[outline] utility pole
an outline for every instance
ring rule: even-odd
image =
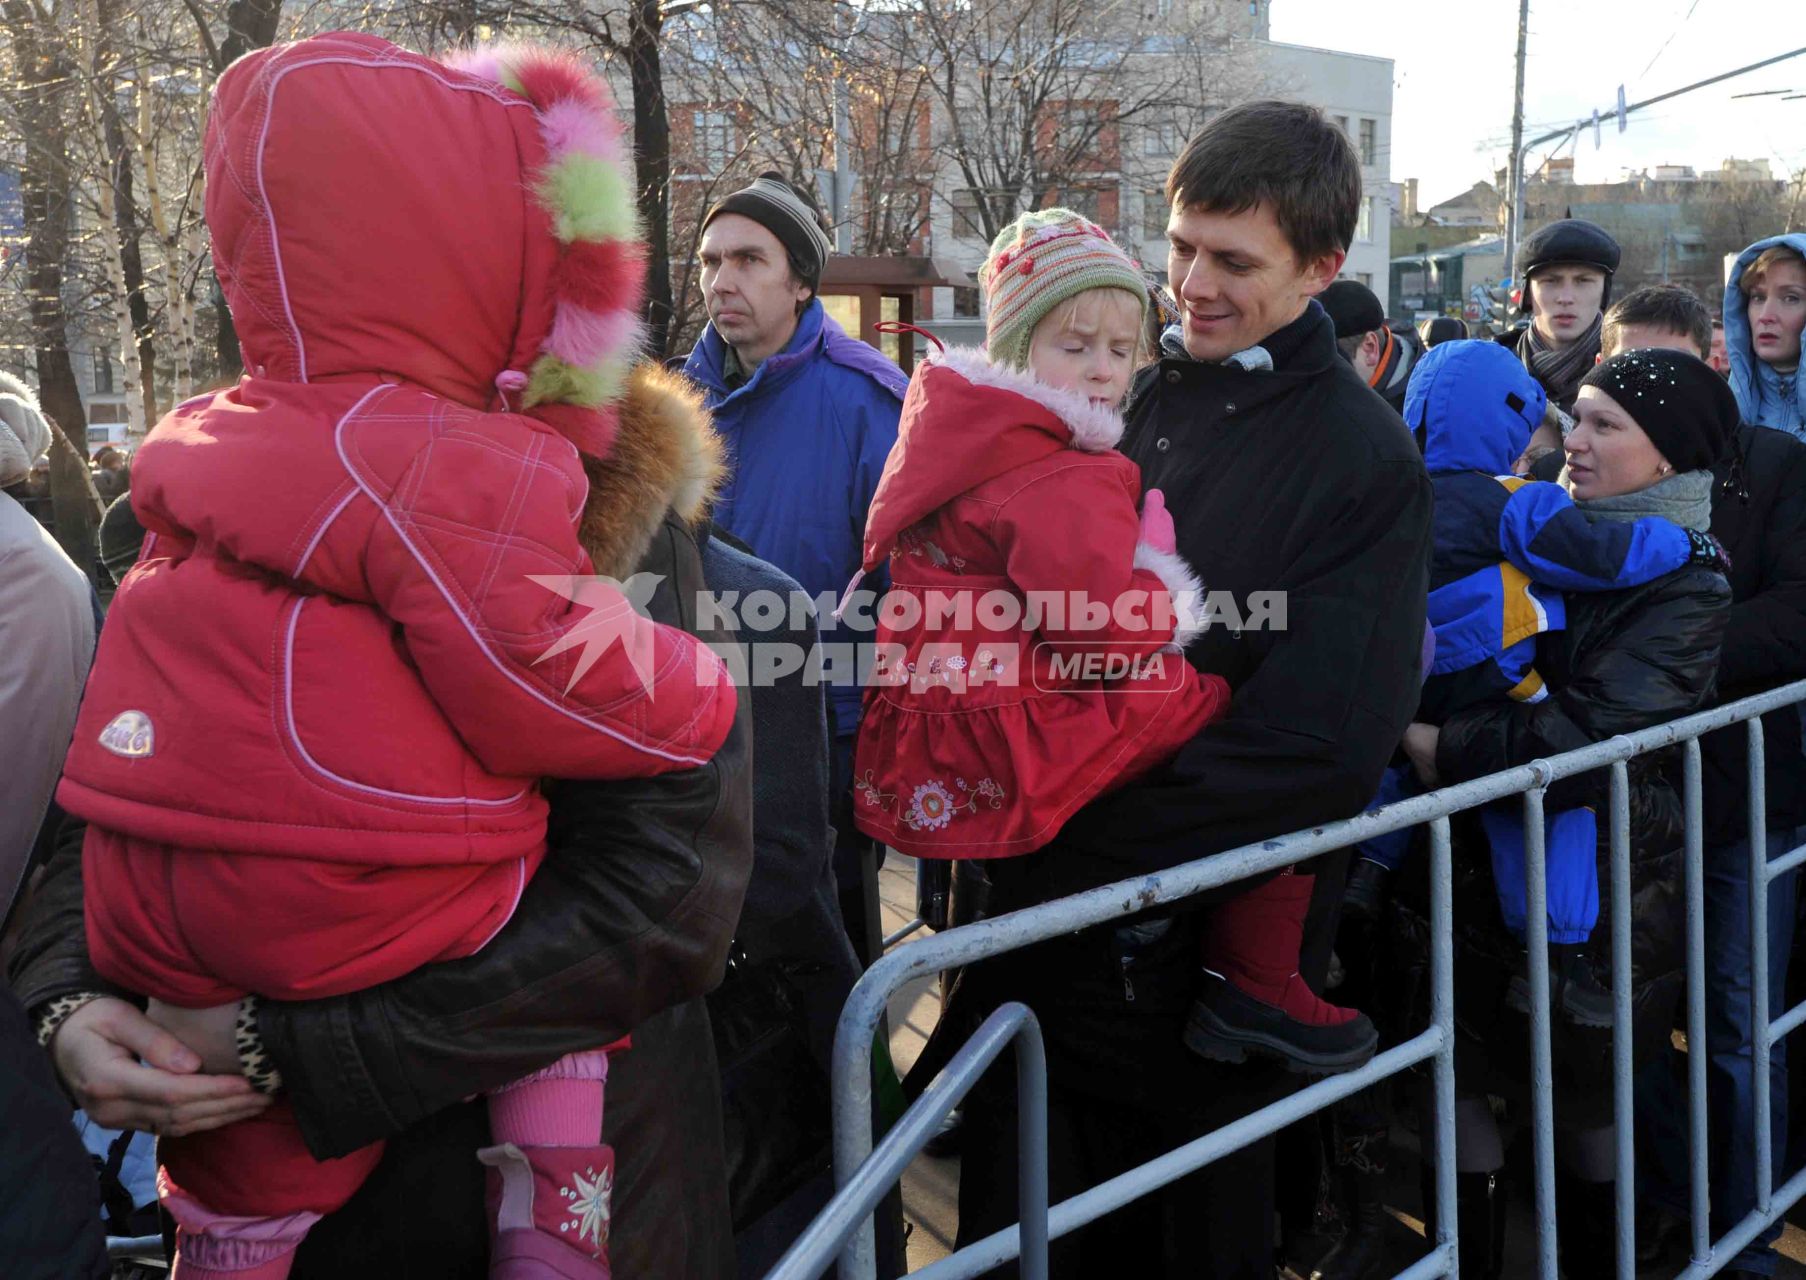
[[[1523,149],[1522,145],[1529,0],[1520,0],[1516,63],[1511,152],[1507,193],[1508,207],[1503,267],[1508,275],[1514,274],[1514,258],[1518,225],[1522,207],[1523,165]]]
[[[837,6],[835,12],[837,43],[833,90],[833,114],[835,165],[833,170],[820,169],[816,171],[818,189],[832,222],[836,253],[844,255],[852,252],[851,198],[858,180],[852,169],[853,138],[850,117],[850,88],[847,71],[854,40],[863,31],[864,13],[849,16],[847,29],[842,35],[840,26],[842,6]]]
[[[851,159],[852,141],[850,121],[850,93],[844,66],[837,68],[834,83],[835,170],[833,178],[833,207],[830,213],[834,223],[837,254],[848,255],[852,250],[852,229],[850,215],[852,180]]]

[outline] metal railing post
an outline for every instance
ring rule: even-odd
[[[1441,815],[1430,823],[1432,1023],[1444,1036],[1434,1059],[1433,1081],[1435,1104],[1435,1193],[1437,1229],[1434,1244],[1448,1248],[1448,1269],[1441,1274],[1452,1278],[1459,1275],[1456,1187],[1457,1183],[1455,1056],[1452,920],[1452,855],[1449,817]]]
[[[1531,1057],[1530,1068],[1533,1138],[1535,1199],[1538,1222],[1538,1274],[1545,1280],[1557,1280],[1557,1253],[1558,1231],[1554,1186],[1554,1145],[1550,969],[1549,965],[1544,792],[1549,780],[1544,765],[1539,783],[1524,794],[1523,836],[1526,861],[1526,935],[1530,1004]]]
[[[1689,1138],[1691,1165],[1691,1223],[1692,1259],[1697,1265],[1707,1262],[1712,1254],[1709,1213],[1709,1183],[1707,1107],[1707,1061],[1704,998],[1703,839],[1701,808],[1701,759],[1699,742],[1696,736],[1685,741],[1683,763],[1684,843],[1683,847],[1686,924],[1686,964]]]
[[[1621,1276],[1629,1259],[1627,1196],[1635,1181],[1628,1031],[1631,1020],[1629,895],[1629,759],[1681,745],[1684,749],[1690,1146],[1692,1150],[1692,1260],[1676,1280],[1700,1280],[1719,1269],[1710,1235],[1705,1076],[1701,735],[1806,702],[1806,680],[1316,828],[1301,830],[912,941],[877,960],[849,995],[836,1030],[832,1083],[837,1198],[806,1232],[811,1250],[785,1260],[815,1276],[837,1254],[843,1280],[870,1280],[875,1265],[871,1214],[883,1187],[894,1185],[933,1127],[919,1101],[873,1154],[871,1054],[890,996],[917,976],[981,961],[1420,824],[1431,824],[1431,1026],[1355,1071],[1323,1080],[1049,1206],[1045,1180],[1045,1076],[1018,1076],[1021,1223],[966,1246],[922,1272],[921,1280],[964,1280],[1021,1256],[1026,1274],[1037,1275],[1042,1239],[1055,1240],[1296,1121],[1420,1063],[1430,1063],[1439,1122],[1433,1135],[1437,1205],[1452,1205],[1455,1167],[1452,950],[1449,815],[1522,795],[1532,1016],[1531,1071],[1540,1274],[1553,1278],[1557,1243],[1554,1196],[1551,994],[1549,985],[1546,790],[1554,781],[1611,768],[1614,1119],[1618,1127],[1616,1231]],[[1775,1188],[1772,1145],[1767,1139],[1774,1105],[1765,1068],[1756,1097],[1766,1119],[1756,1137],[1760,1203],[1715,1245],[1727,1261],[1806,1195],[1806,1170]],[[1806,1002],[1768,1020],[1766,897],[1752,885],[1750,901],[1761,990],[1752,994],[1758,1062],[1772,1062],[1774,1044],[1806,1023]],[[1764,887],[1806,865],[1806,845],[1767,859],[1763,737],[1751,722],[1751,873]],[[1444,1213],[1432,1248],[1396,1280],[1457,1275],[1455,1214]],[[945,1102],[955,1073],[952,1062],[922,1098]],[[970,1068],[987,1028],[981,1028],[953,1060]]]
[[[1023,1244],[1021,1274],[1029,1280],[1048,1280],[1048,1237],[1046,1058],[1042,1032],[1032,1012],[1019,1002],[1007,1002],[991,1013],[887,1134],[869,1159],[864,1161],[792,1243],[766,1280],[814,1280],[829,1266],[842,1242],[851,1239],[943,1122],[1006,1048],[1013,1048],[1017,1062],[1017,1084],[1022,1098],[1018,1121],[1021,1162],[1019,1200]]]
[[[1635,1243],[1635,1193],[1631,927],[1628,773],[1625,762],[1613,763],[1610,781],[1610,881],[1613,1020],[1613,1104],[1616,1165],[1615,1192],[1616,1264],[1618,1280],[1634,1280],[1636,1270]]]
[[[1023,1030],[1032,1033],[1033,1052],[1017,1051],[1016,1066],[1018,1105],[1018,1212],[1020,1232],[1020,1274],[1024,1280],[1049,1280],[1049,1194],[1048,1101],[1046,1056],[1038,1026],[1031,1017]]]
[[[1771,888],[1768,872],[1765,736],[1762,722],[1759,716],[1747,722],[1749,769],[1748,801],[1749,881],[1749,908],[1751,936],[1751,1026],[1756,1212],[1766,1215],[1771,1211],[1773,1178],[1771,1067],[1772,1042],[1769,978],[1768,916]]]
[[[833,1162],[836,1186],[845,1187],[872,1153],[873,1142],[871,1045],[888,999],[889,989],[878,983],[860,983],[850,995],[838,1025],[831,1063]],[[875,1219],[867,1214],[843,1248],[839,1264],[839,1280],[874,1280],[876,1267]]]

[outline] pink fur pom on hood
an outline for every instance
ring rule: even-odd
[[[612,440],[615,405],[625,388],[627,373],[642,354],[645,251],[637,210],[633,162],[607,82],[567,51],[517,42],[472,47],[448,60],[452,67],[499,84],[533,103],[546,152],[544,166],[530,181],[537,199],[551,219],[560,245],[552,326],[524,387],[525,407],[564,404],[607,413]]]

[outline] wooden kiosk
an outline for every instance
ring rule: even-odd
[[[817,290],[826,310],[849,332],[883,351],[888,358],[895,360],[906,373],[913,371],[916,343],[899,341],[899,335],[878,333],[875,326],[884,321],[916,322],[918,291],[938,287],[972,287],[975,283],[959,268],[943,259],[923,256],[830,256]]]

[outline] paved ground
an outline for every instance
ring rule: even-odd
[[[957,1221],[958,1158],[935,1159],[923,1156],[906,1173],[903,1184],[905,1214],[912,1227],[908,1254],[911,1269],[919,1269],[949,1253]],[[900,1073],[913,1063],[938,1014],[939,1006],[933,980],[925,978],[896,993],[890,1008],[892,1054]],[[1397,1174],[1387,1196],[1395,1218],[1391,1242],[1394,1262],[1402,1269],[1423,1250],[1414,1164],[1408,1159],[1393,1160]],[[886,934],[893,932],[914,918],[915,892],[913,862],[893,853],[879,879]],[[1534,1274],[1535,1240],[1533,1216],[1522,1208],[1509,1218],[1505,1277],[1527,1277]],[[1790,1224],[1779,1246],[1784,1259],[1778,1275],[1784,1280],[1806,1280],[1806,1232]],[[1308,1275],[1310,1262],[1332,1243],[1326,1239],[1299,1241],[1297,1251],[1305,1261],[1293,1276]],[[1415,1135],[1399,1131],[1394,1140],[1410,1151]],[[1680,1265],[1646,1273],[1646,1280],[1675,1274]]]

